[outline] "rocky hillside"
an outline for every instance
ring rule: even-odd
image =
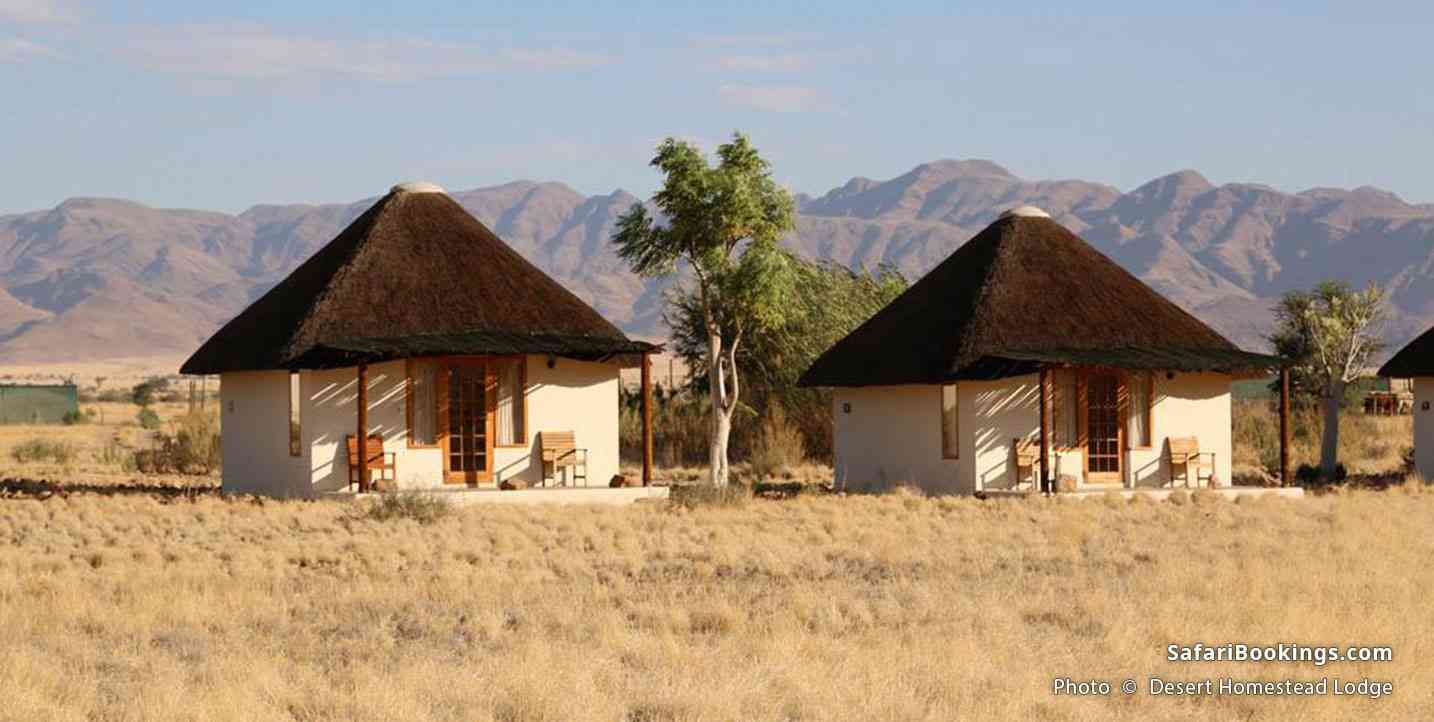
[[[943,160],[922,165],[896,178],[880,181],[857,177],[819,197],[801,196],[798,230],[789,242],[803,253],[856,266],[894,265],[912,277],[921,274],[990,222],[1002,209],[1025,203],[1040,206],[1159,290],[1246,346],[1259,347],[1268,326],[1270,300],[1283,291],[1330,277],[1389,285],[1396,315],[1387,333],[1398,344],[1434,319],[1434,205],[1412,205],[1381,189],[1314,189],[1291,195],[1252,183],[1214,186],[1193,170],[1173,173],[1126,193],[1106,185],[1078,180],[1025,180],[986,160]],[[262,205],[236,215],[202,211],[157,209],[123,200],[76,198],[44,211],[0,217],[0,361],[33,363],[184,353],[300,263],[373,202],[371,198],[348,205]],[[454,193],[455,198],[515,248],[633,334],[661,336],[661,287],[628,274],[607,243],[615,218],[638,199],[622,191],[587,197],[562,184],[520,182]]]

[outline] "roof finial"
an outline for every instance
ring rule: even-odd
[[[400,183],[391,188],[391,193],[447,193],[444,188],[432,182],[417,181]]]
[[[999,217],[1003,219],[1009,217],[1027,217],[1050,218],[1051,216],[1045,211],[1040,208],[1033,205],[1022,205],[1003,212]]]

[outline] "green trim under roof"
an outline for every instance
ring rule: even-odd
[[[470,332],[422,334],[400,337],[372,338],[350,338],[316,345],[294,359],[290,368],[332,368],[425,356],[544,354],[580,360],[601,361],[615,357],[654,352],[662,348],[657,344],[609,337],[496,331],[472,331]]]
[[[1236,349],[1119,347],[1106,349],[1044,349],[1036,351],[999,351],[992,354],[994,358],[1035,363],[1046,366],[1104,366],[1114,368],[1141,370],[1169,370],[1191,372],[1209,371],[1231,373],[1262,371],[1279,367],[1284,362],[1279,357]]]

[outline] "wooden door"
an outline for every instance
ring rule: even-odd
[[[1121,398],[1121,382],[1118,374],[1092,372],[1085,379],[1085,441],[1086,477],[1088,482],[1097,483],[1121,482],[1122,478],[1122,465],[1124,442],[1124,428]]]
[[[447,361],[439,375],[439,426],[444,459],[444,478],[446,483],[471,485],[491,481],[493,477],[493,396],[489,365],[481,360],[455,359]]]

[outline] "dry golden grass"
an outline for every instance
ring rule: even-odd
[[[148,447],[152,434],[138,425],[135,417],[140,408],[131,403],[94,402],[80,404],[81,411],[86,414],[87,422],[73,425],[0,425],[0,466],[4,476],[38,479],[62,479],[69,483],[98,484],[129,482],[137,475],[125,470],[119,460],[129,457],[134,449]],[[69,464],[57,464],[49,461],[20,463],[13,458],[12,449],[32,439],[54,440],[71,446],[75,449],[74,459]],[[156,403],[152,406],[167,429],[172,420],[187,412],[186,403]],[[193,479],[162,478],[149,480],[164,483],[195,483],[203,480]],[[92,408],[95,412],[92,417],[87,412]]]
[[[1345,492],[1300,500],[1221,501],[1200,493],[1176,503],[1035,500],[991,502],[909,496],[823,497],[682,511],[655,504],[621,508],[470,508],[426,524],[374,520],[338,503],[258,502],[211,497],[167,503],[145,495],[0,501],[0,718],[23,720],[925,720],[1434,719],[1434,624],[1427,613],[1434,576],[1434,494],[1413,490]],[[1053,677],[1123,679],[1153,674],[1179,678],[1374,677],[1396,684],[1392,698],[1056,698],[1050,693]],[[1391,664],[1166,664],[1165,644],[1196,641],[1391,645]]]

